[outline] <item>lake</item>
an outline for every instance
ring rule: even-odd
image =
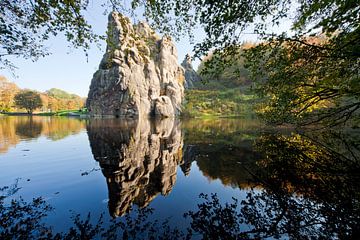
[[[360,164],[359,159],[359,133],[354,130],[347,132],[296,131],[290,128],[271,128],[254,119],[238,119],[178,120],[170,119],[156,120],[86,119],[55,117],[28,117],[2,116],[0,120],[0,187],[4,187],[1,192],[1,217],[3,221],[0,230],[11,236],[12,231],[22,232],[23,236],[40,236],[59,233],[62,239],[67,234],[79,236],[81,226],[98,229],[93,238],[109,238],[109,229],[116,225],[119,236],[132,239],[148,238],[153,235],[169,238],[182,238],[191,229],[190,236],[196,239],[207,238],[221,239],[262,238],[352,238],[359,235]],[[12,211],[25,213],[11,216]],[[12,205],[10,199],[15,199],[18,204]],[[41,202],[32,201],[41,196]]]

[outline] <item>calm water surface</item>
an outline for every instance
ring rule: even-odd
[[[199,203],[204,202],[198,195],[216,193],[221,203],[231,202],[233,197],[238,200],[238,210],[242,212],[240,225],[242,232],[251,231],[250,236],[275,237],[277,233],[284,237],[308,236],[340,238],[357,235],[359,228],[359,177],[358,144],[352,152],[342,150],[340,141],[349,137],[331,138],[337,149],[327,152],[328,145],[324,144],[330,137],[313,138],[295,133],[291,130],[285,129],[275,132],[266,128],[255,119],[228,119],[183,121],[168,119],[157,121],[127,121],[116,119],[88,119],[45,117],[0,117],[0,186],[9,186],[15,183],[21,188],[13,197],[22,196],[26,202],[40,196],[54,208],[43,221],[57,232],[66,231],[72,224],[74,214],[85,216],[90,212],[94,220],[103,214],[104,221],[133,215],[136,209],[151,208],[155,210],[150,219],[164,219],[169,217],[170,225],[182,229],[189,227],[190,219],[184,219],[183,214],[190,210],[196,211]],[[331,155],[335,151],[343,155]],[[335,217],[334,212],[341,213]],[[316,144],[323,140],[321,145]]]

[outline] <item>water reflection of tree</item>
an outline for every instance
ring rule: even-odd
[[[224,144],[220,144],[215,140],[210,141],[211,144],[199,144],[191,145],[192,151],[196,151],[196,161],[202,173],[212,179],[220,179],[223,183],[248,189],[247,197],[240,204],[236,201],[227,205],[221,205],[217,196],[204,196],[204,203],[200,204],[197,211],[188,213],[192,221],[191,230],[207,238],[226,239],[280,237],[286,236],[295,239],[307,239],[311,238],[320,239],[338,238],[345,239],[359,239],[360,210],[359,206],[360,192],[360,136],[355,130],[348,132],[329,132],[325,133],[317,131],[312,134],[264,134],[256,139],[254,148],[250,147],[244,148],[244,141],[236,147]]]
[[[40,136],[42,131],[42,123],[35,120],[31,117],[27,117],[24,121],[19,121],[16,125],[16,135],[17,135],[23,139],[27,139],[25,140],[36,138]]]
[[[209,119],[207,120],[184,121],[183,126],[185,136],[184,159],[184,163],[181,167],[186,176],[190,173],[191,163],[195,161],[203,175],[211,180],[218,179],[225,185],[236,187],[246,188],[250,186],[249,181],[252,177],[244,166],[246,165],[249,168],[256,168],[256,160],[260,155],[254,151],[252,146],[254,141],[259,134],[261,126],[258,121],[246,119]]]
[[[247,189],[253,184],[249,181],[253,178],[247,169],[257,169],[256,160],[260,158],[259,154],[252,149],[250,141],[242,141],[242,146],[227,145],[214,143],[210,145],[206,144],[197,144],[195,147],[197,154],[196,158],[196,163],[203,175],[212,180],[218,179],[225,185],[229,185],[236,188]]]
[[[360,209],[359,205],[360,195],[359,174],[360,170],[359,151],[359,145],[354,142],[358,136],[341,133],[316,133],[316,135],[309,135],[305,136],[296,134],[290,136],[276,135],[264,135],[257,142],[257,149],[263,153],[264,159],[258,162],[259,169],[254,175],[258,182],[266,190],[258,194],[251,192],[242,209],[245,219],[254,219],[255,225],[265,227],[267,234],[287,232],[291,237],[300,238],[311,236],[318,238],[328,238],[332,237],[349,238],[359,234]],[[264,213],[255,219],[253,217],[253,212]]]
[[[0,153],[6,153],[9,147],[13,146],[19,143],[21,139],[26,140],[37,138],[42,135],[46,136],[53,141],[60,140],[70,135],[79,133],[83,129],[85,128],[85,121],[80,119],[73,118],[51,117],[36,117],[20,116],[16,117],[0,117]]]
[[[263,127],[258,120],[252,119],[223,119],[196,119],[182,122],[182,126],[185,134],[185,142],[188,144],[201,144],[212,143],[215,141],[219,144],[223,144],[236,145],[246,140],[254,140],[261,127]]]
[[[360,205],[360,179],[359,175],[360,169],[358,135],[350,135],[342,133],[329,133],[321,134],[317,132],[314,136],[295,134],[290,135],[274,134],[267,134],[260,137],[256,142],[255,148],[264,157],[256,162],[258,168],[247,168],[253,178],[252,185],[260,187],[247,192],[247,197],[240,204],[236,202],[224,206],[220,205],[219,200],[216,196],[206,197],[204,203],[200,204],[198,210],[188,214],[192,221],[191,229],[207,238],[224,239],[282,237],[289,237],[293,239],[329,239],[333,238],[348,239],[359,239]]]
[[[129,211],[133,202],[140,207],[145,207],[160,193],[165,196],[170,193],[176,180],[176,172],[178,164],[182,162],[182,151],[183,143],[182,134],[178,122],[173,119],[165,119],[152,122],[148,120],[144,119],[137,121],[123,121],[116,119],[110,119],[106,120],[91,120],[87,127],[91,148],[95,159],[99,162],[107,182],[109,194],[109,212],[114,217],[120,216]]]
[[[43,126],[43,130],[42,134],[46,136],[53,141],[55,141],[63,139],[68,136],[77,134],[81,131],[85,129],[86,121],[82,119],[75,118],[57,117],[50,117],[42,121]]]
[[[1,117],[0,115],[0,153],[6,153],[11,146],[14,146],[19,143],[20,139],[19,140],[19,136],[16,135],[15,126],[12,121],[12,118],[8,117]]]

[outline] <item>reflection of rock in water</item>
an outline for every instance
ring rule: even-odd
[[[90,143],[94,157],[99,162],[107,182],[109,193],[109,210],[111,215],[115,217],[122,215],[130,209],[133,202],[140,207],[146,206],[160,193],[165,196],[170,193],[176,180],[176,174],[177,166],[182,160],[182,154],[183,140],[181,131],[178,123],[173,119],[167,119],[151,122],[147,120],[131,121],[120,121],[116,119],[93,119],[87,127]]]
[[[185,145],[184,150],[184,156],[182,165],[180,166],[182,171],[186,177],[187,176],[189,175],[191,170],[191,166],[192,162],[196,160],[196,156],[197,152],[196,147],[195,145]]]

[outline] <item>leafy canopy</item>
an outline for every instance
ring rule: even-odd
[[[48,54],[48,52],[44,44],[51,36],[55,36],[61,32],[65,35],[68,42],[74,47],[82,47],[84,50],[89,49],[91,43],[98,40],[100,37],[93,33],[91,27],[86,20],[84,16],[84,12],[87,8],[88,4],[88,0],[69,0],[65,1],[49,0],[32,0],[28,1],[18,0],[2,0],[0,3],[0,67],[8,67],[13,68],[14,66],[8,58],[10,56],[15,56],[35,60]]]
[[[348,37],[339,35],[332,37],[302,38],[295,40],[276,39],[268,43],[261,44],[247,53],[247,58],[253,78],[257,80],[257,91],[263,98],[263,104],[259,107],[266,119],[274,123],[295,122],[306,124],[321,123],[332,126],[357,118],[360,107],[360,94],[359,57],[355,56],[355,50],[350,43]]]
[[[33,114],[31,113],[36,109],[41,107],[42,105],[42,101],[40,96],[37,92],[29,90],[24,90],[15,95],[14,99],[15,103],[16,106],[26,109],[29,114]]]
[[[13,104],[13,99],[15,95],[19,90],[19,89],[16,84],[9,82],[4,76],[0,76],[0,112],[6,112],[10,111]]]

